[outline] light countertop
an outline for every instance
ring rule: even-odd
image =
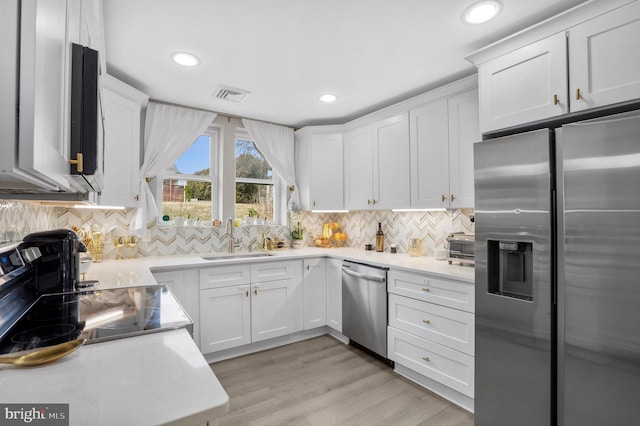
[[[199,425],[227,413],[229,398],[187,331],[180,329],[87,345],[54,363],[31,367],[0,366],[0,401],[4,403],[35,404],[68,403],[70,425],[157,425],[164,424]]]
[[[316,257],[327,257],[342,260],[349,260],[408,272],[425,273],[438,277],[474,284],[474,267],[455,264],[449,265],[447,261],[425,256],[413,257],[403,253],[393,254],[386,252],[380,253],[353,248],[320,248],[310,247],[299,249],[286,249],[267,252],[273,256],[252,258],[232,259],[225,259],[230,254],[222,253],[199,254],[151,257],[141,257],[136,259],[114,260],[109,260],[99,263],[94,263],[86,274],[85,279],[94,279],[100,282],[99,288],[122,287],[157,284],[151,272],[191,267],[205,267],[219,265],[226,265],[245,262],[265,262],[277,260],[302,259]],[[203,259],[203,256],[214,256],[222,260],[211,261]],[[240,252],[235,254],[251,254],[246,252]],[[261,252],[251,252],[256,255]]]

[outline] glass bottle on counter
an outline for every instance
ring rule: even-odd
[[[381,223],[379,223],[378,226],[378,230],[376,233],[376,251],[379,252],[383,252],[384,250],[384,232],[383,232],[381,227]]]

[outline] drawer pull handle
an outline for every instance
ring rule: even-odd
[[[441,198],[442,202],[445,202],[447,198],[446,197],[444,194],[440,196],[442,197]]]
[[[258,288],[254,289],[254,295],[256,295],[257,297],[258,293],[258,289],[256,289]]]
[[[247,289],[245,292],[245,297],[249,297],[249,292]]]
[[[430,324],[430,320],[426,319],[421,321],[426,324]]]
[[[580,100],[581,96],[581,93],[580,88],[577,88],[576,91],[576,100]]]
[[[558,95],[556,94],[554,94],[553,99],[553,103],[554,105],[558,105],[560,103],[558,97]]]
[[[422,358],[424,361],[429,362],[430,362],[430,361],[429,357],[426,357],[426,356]]]
[[[430,289],[426,287],[421,289],[426,292],[430,292]]]

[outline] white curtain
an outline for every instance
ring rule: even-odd
[[[294,130],[290,128],[273,124],[251,120],[243,119],[243,125],[247,129],[257,148],[262,153],[273,169],[282,179],[288,187],[294,188],[293,192],[288,190],[287,206],[288,210],[297,211],[300,205],[299,196],[295,180],[295,175]]]
[[[158,175],[173,164],[193,143],[199,135],[203,133],[216,117],[216,113],[200,110],[196,110],[178,106],[149,102],[146,113],[144,144],[144,157],[140,172],[139,194],[140,194],[139,206],[133,221],[130,226],[131,232],[135,235],[142,237],[146,236],[147,224],[159,215],[155,198],[146,179]]]

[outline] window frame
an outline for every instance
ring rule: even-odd
[[[273,215],[272,224],[278,224],[282,223],[281,210],[281,178],[261,152],[260,153],[265,159],[271,168],[272,174],[272,179],[241,178],[236,176],[236,162],[237,158],[235,154],[238,140],[243,140],[252,142],[257,150],[260,151],[255,142],[246,129],[238,129],[235,134],[234,141],[234,160],[233,165],[234,187],[233,210],[235,216],[236,208],[236,203],[235,192],[237,183],[261,184],[273,186]]]
[[[221,155],[220,144],[220,140],[221,130],[219,126],[211,125],[194,140],[193,143],[202,135],[208,135],[210,139],[209,154],[210,154],[209,163],[210,175],[179,174],[168,172],[161,173],[154,178],[156,181],[155,187],[156,203],[159,214],[158,223],[162,223],[163,189],[163,184],[165,179],[207,182],[211,183],[212,198],[211,201],[211,214],[212,220],[220,216],[220,209],[221,189],[220,184],[221,180],[220,175],[220,159]]]

